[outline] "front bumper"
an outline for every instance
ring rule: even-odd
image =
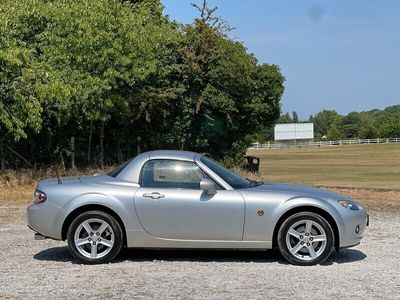
[[[345,247],[351,247],[360,244],[362,238],[365,230],[368,225],[369,227],[369,216],[365,210],[362,209],[358,211],[350,211],[345,215],[344,220],[344,224],[341,231],[340,248]]]

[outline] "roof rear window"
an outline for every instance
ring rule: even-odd
[[[117,177],[131,161],[132,160],[128,160],[128,161],[119,166],[107,174],[110,176],[113,177]]]

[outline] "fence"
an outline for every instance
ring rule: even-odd
[[[261,144],[257,142],[251,144],[250,149],[272,149],[293,148],[310,147],[333,146],[352,145],[357,144],[361,145],[362,144],[385,144],[400,143],[400,138],[377,138],[375,139],[353,139],[349,140],[327,141],[313,142],[313,141],[305,143],[292,144],[280,143],[271,143],[269,142],[265,144]]]

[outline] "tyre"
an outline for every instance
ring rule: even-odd
[[[70,251],[74,258],[83,263],[90,264],[106,263],[111,261],[120,253],[123,243],[123,232],[120,225],[113,216],[101,211],[88,211],[80,215],[73,220],[68,230],[67,238]]]
[[[301,212],[293,215],[283,222],[278,233],[278,244],[280,251],[285,259],[289,262],[296,265],[313,265],[321,263],[329,257],[334,247],[334,233],[329,223],[321,216],[315,213],[309,212]]]

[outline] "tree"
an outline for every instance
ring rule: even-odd
[[[18,138],[27,137],[26,129],[33,128],[33,133],[38,132],[41,126],[48,137],[47,144],[54,145],[64,153],[68,153],[69,138],[65,139],[65,135],[76,135],[90,123],[90,138],[93,122],[98,126],[100,153],[100,162],[104,156],[104,128],[117,106],[126,108],[126,103],[133,102],[133,106],[143,106],[144,101],[153,99],[143,98],[139,99],[131,94],[142,88],[142,84],[157,72],[158,58],[163,51],[165,46],[173,36],[178,34],[173,25],[161,13],[162,7],[159,1],[142,1],[134,5],[129,3],[121,4],[117,1],[107,0],[80,1],[54,1],[51,6],[44,2],[21,1],[15,6],[13,1],[8,1],[5,6],[5,17],[7,21],[1,30],[9,36],[9,42],[4,38],[0,60],[5,65],[10,64],[10,72],[2,71],[3,101],[0,107],[1,119],[7,127],[8,132]],[[134,109],[136,120],[145,111]],[[13,90],[4,85],[12,86]],[[22,70],[17,73],[18,67]]]
[[[338,115],[332,121],[328,131],[328,139],[331,140],[339,140],[347,138],[343,129],[343,117],[339,115]]]
[[[228,34],[231,29],[221,18],[215,16],[216,8],[209,8],[205,0],[202,5],[195,5],[201,15],[191,24],[185,25],[172,22],[162,13],[163,8],[159,0],[135,0],[125,1],[113,0],[39,1],[23,0],[19,1],[3,0],[0,12],[0,142],[2,150],[10,144],[33,162],[50,164],[49,156],[57,155],[62,161],[71,154],[71,137],[75,142],[77,163],[113,163],[136,154],[136,149],[147,150],[162,148],[188,149],[207,153],[218,159],[239,161],[246,149],[251,134],[269,126],[279,117],[284,78],[278,66],[258,63],[254,55],[250,54],[242,43],[229,38]]]
[[[176,77],[177,82],[181,83],[181,94],[176,97],[179,107],[173,106],[165,122],[165,126],[169,128],[159,132],[168,132],[166,138],[170,142],[172,147],[208,153],[217,159],[228,158],[231,162],[240,160],[248,144],[249,135],[265,126],[272,124],[279,115],[280,109],[279,103],[283,90],[283,78],[278,67],[273,65],[259,65],[254,56],[246,52],[246,48],[239,42],[230,40],[223,30],[222,21],[214,16],[215,8],[209,9],[205,0],[202,6],[195,5],[199,10],[201,16],[190,25],[182,26],[183,37],[177,48],[178,57],[175,69],[180,70]]]
[[[36,89],[37,79],[43,75],[43,69],[38,64],[35,54],[35,49],[31,46],[36,40],[31,40],[33,33],[40,30],[40,19],[23,19],[20,21],[26,23],[24,27],[14,26],[13,22],[17,21],[19,17],[15,12],[19,9],[25,9],[29,11],[31,5],[22,5],[18,2],[11,6],[6,3],[1,7],[0,38],[0,143],[14,142],[27,137],[27,130],[30,129],[36,132],[40,129],[41,121],[40,115],[42,111],[41,102]]]
[[[292,114],[292,119],[294,123],[298,123],[299,121],[298,115],[296,111],[293,111]]]
[[[288,114],[290,113],[284,113],[286,114],[282,114],[277,121],[278,124],[292,123],[294,122],[290,115]]]
[[[382,116],[378,119],[376,123],[377,125],[376,131],[377,131],[379,137],[389,138],[396,137],[400,137],[400,113],[393,113],[388,115]]]
[[[358,132],[359,138],[366,139],[373,139],[380,136],[377,132],[377,130],[374,118],[367,114],[363,115],[362,114],[361,117],[360,122],[360,126]]]
[[[356,112],[352,112],[345,116],[344,116],[340,125],[345,137],[348,138],[359,138],[360,136],[359,131],[360,133],[361,123],[361,115]]]
[[[334,110],[322,110],[322,111],[318,113],[312,117],[312,122],[314,123],[314,127],[315,137],[320,138],[324,136],[327,136],[328,134],[329,129],[332,123],[338,115],[338,113]]]

